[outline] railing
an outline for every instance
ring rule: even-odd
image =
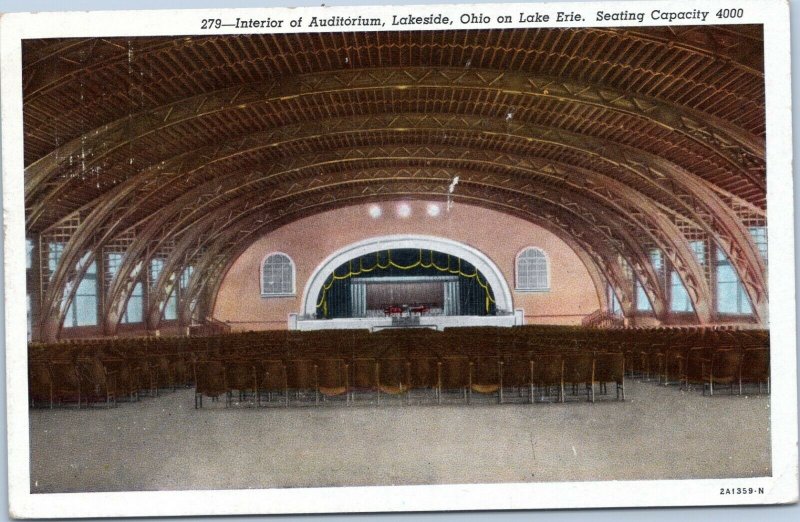
[[[189,329],[189,334],[193,336],[205,336],[229,333],[231,332],[231,326],[227,323],[211,317],[206,317],[202,323],[190,326]]]
[[[582,326],[589,328],[617,328],[625,326],[623,317],[612,312],[599,309],[584,317],[582,321]]]

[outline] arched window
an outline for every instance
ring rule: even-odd
[[[524,249],[517,257],[516,264],[516,290],[521,291],[548,291],[550,286],[548,261],[546,254],[540,249],[532,247]]]
[[[277,296],[291,296],[295,295],[295,270],[294,263],[288,255],[281,253],[272,253],[266,257],[262,266],[261,291],[262,297]]]

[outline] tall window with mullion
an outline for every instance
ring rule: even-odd
[[[166,301],[164,308],[163,315],[164,320],[177,320],[177,301],[178,297],[176,288],[173,288],[169,296]]]
[[[120,322],[124,324],[139,323],[143,322],[143,312],[144,298],[143,285],[141,281],[138,281],[135,285],[127,303],[125,311]]]
[[[56,242],[49,242],[47,250],[48,270],[50,278],[52,278],[57,268],[66,245],[66,243]]]
[[[636,280],[636,310],[638,311],[649,312],[653,311],[652,305],[646,292],[640,281]]]
[[[264,261],[262,268],[261,292],[263,296],[287,296],[295,294],[295,272],[294,265],[291,259],[288,255],[281,253],[272,253]]]
[[[92,262],[89,266],[83,278],[77,288],[76,293],[68,309],[65,319],[64,327],[89,326],[93,326],[97,325],[98,316],[97,279],[97,267],[96,262]]]
[[[764,226],[757,226],[755,227],[749,227],[749,231],[752,238],[758,250],[765,262],[768,260],[767,228]]]
[[[724,251],[718,246],[716,260],[716,284],[717,312],[725,314],[747,315],[752,314],[752,307],[736,271]]]
[[[671,303],[670,310],[674,312],[693,312],[694,310],[690,296],[678,273],[674,269],[671,273]]]
[[[621,316],[623,313],[622,307],[614,289],[611,285],[607,285],[608,300],[611,313]]]
[[[150,287],[153,288],[155,287],[163,270],[165,263],[165,259],[156,257],[151,259],[150,263],[149,280]]]

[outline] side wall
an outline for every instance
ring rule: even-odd
[[[458,203],[448,212],[438,203],[441,213],[434,218],[427,213],[428,202],[410,201],[411,215],[407,217],[397,216],[397,202],[381,202],[382,215],[377,218],[370,217],[370,205],[360,205],[334,210],[299,220],[263,236],[252,245],[232,264],[221,285],[215,302],[213,315],[216,319],[230,323],[234,330],[286,329],[289,313],[301,312],[304,287],[316,268],[330,254],[351,244],[371,237],[400,234],[417,234],[443,237],[464,243],[485,253],[498,266],[512,291],[513,307],[525,309],[525,324],[579,324],[582,318],[600,307],[600,299],[587,269],[572,249],[555,235],[527,221],[494,211]],[[550,263],[550,292],[519,292],[515,290],[514,267],[517,254],[528,245],[538,247],[546,252]],[[296,267],[296,296],[261,298],[260,267],[264,257],[273,252],[284,252],[292,258]]]

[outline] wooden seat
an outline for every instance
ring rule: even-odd
[[[289,402],[289,384],[287,368],[283,361],[279,360],[263,360],[260,365],[261,371],[261,376],[257,380],[258,391],[257,394],[257,400],[260,405],[262,393],[267,393],[267,402],[271,402],[273,393],[278,392],[282,393],[284,405],[288,406]]]
[[[411,376],[410,383],[410,387],[414,390],[433,391],[437,402],[440,402],[440,365],[438,361],[435,357],[415,356],[410,359],[410,372]]]
[[[104,400],[107,407],[116,406],[116,398],[118,393],[116,372],[110,370],[105,366],[97,355],[87,357],[83,357],[78,360],[78,365],[81,381],[82,379],[81,387],[88,406],[91,403],[100,400]]]
[[[491,394],[497,393],[498,403],[502,402],[503,374],[503,362],[501,358],[496,356],[480,356],[470,358],[469,368],[470,372],[469,379],[469,388],[468,401],[471,400],[472,393]]]
[[[503,360],[503,387],[507,388],[516,389],[519,397],[523,397],[523,390],[528,390],[529,396],[528,398],[531,403],[534,396],[533,391],[532,368],[531,356],[506,356]],[[505,395],[500,395],[501,402],[505,400]]]
[[[326,358],[317,360],[318,372],[318,390],[323,399],[338,396],[344,396],[347,400],[347,393],[349,389],[349,365],[342,358],[328,359]]]
[[[603,352],[595,355],[594,381],[599,383],[600,389],[600,393],[606,393],[606,383],[611,382],[615,383],[616,387],[616,398],[621,400],[625,400],[624,384],[625,364],[624,353]]]
[[[574,394],[578,386],[582,384],[586,386],[587,399],[594,403],[594,388],[593,384],[595,379],[594,372],[594,358],[592,354],[588,353],[572,353],[564,356],[563,379],[564,385],[572,384]],[[565,400],[562,393],[562,402]]]
[[[104,365],[111,371],[115,372],[116,381],[118,390],[117,401],[126,396],[131,401],[138,400],[139,386],[138,382],[131,367],[123,357],[113,356],[104,356],[102,359]]]
[[[349,399],[352,403],[358,394],[373,393],[377,394],[379,391],[378,368],[376,359],[359,357],[360,358],[353,358],[350,367],[352,376],[349,382]]]
[[[54,360],[49,362],[49,369],[52,379],[54,400],[60,404],[75,401],[79,409],[85,399],[82,392],[80,373],[75,360]]]
[[[684,389],[688,389],[693,384],[697,384],[704,385],[704,369],[710,363],[710,359],[706,355],[706,349],[702,347],[694,347],[688,350],[683,366],[681,380],[682,385]]]
[[[469,399],[468,395],[470,372],[470,364],[469,359],[465,356],[447,356],[440,359],[440,383],[439,402],[441,402],[443,391],[459,391],[467,403]]]
[[[231,395],[233,391],[238,392],[239,401],[243,401],[249,392],[257,401],[258,389],[258,380],[255,360],[246,358],[236,358],[238,359],[228,360],[225,365],[227,390],[227,397],[229,404],[231,400]]]
[[[531,395],[533,398],[533,387],[541,389],[541,397],[543,401],[548,393],[551,386],[557,386],[558,392],[557,399],[563,402],[564,392],[564,382],[563,378],[564,368],[564,362],[562,356],[557,354],[533,354],[531,360]]]
[[[292,359],[287,362],[287,372],[288,388],[294,390],[296,399],[300,399],[309,392],[314,394],[315,403],[319,401],[318,378],[318,369],[316,364],[313,360],[307,359]]]
[[[738,382],[740,374],[740,354],[738,350],[734,349],[721,349],[714,352],[711,359],[710,364],[702,366],[703,379],[708,385],[709,394],[714,395],[714,384],[729,384],[730,388],[730,394],[733,394],[733,387],[734,383]],[[704,385],[703,391],[704,395],[706,387]]]
[[[214,359],[210,360],[198,360],[195,364],[195,380],[196,384],[195,393],[195,408],[202,408],[203,404],[203,396],[207,396],[215,400],[221,395],[226,394],[229,390],[227,383],[226,368],[223,361]],[[229,404],[226,400],[226,406]]]
[[[746,349],[742,351],[740,367],[739,380],[740,395],[742,391],[743,384],[757,384],[759,393],[761,393],[762,382],[766,384],[767,393],[770,394],[770,354],[768,348],[757,348],[753,349]]]
[[[410,400],[411,376],[411,364],[407,359],[394,357],[392,358],[382,358],[377,361],[377,371],[378,389],[380,393],[392,395],[398,395],[405,394]]]
[[[28,367],[28,375],[29,397],[31,407],[35,407],[42,403],[48,404],[49,408],[53,407],[54,394],[53,383],[49,365],[47,361],[42,361],[30,360]]]

